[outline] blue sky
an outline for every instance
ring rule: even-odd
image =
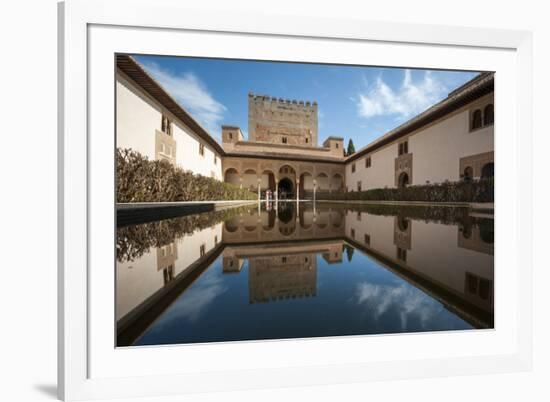
[[[357,150],[447,96],[449,92],[474,77],[478,72],[466,72],[312,64],[213,59],[160,56],[135,56],[137,61],[205,128],[220,142],[221,124],[236,125],[247,135],[248,123],[247,96],[249,92],[284,98],[318,102],[319,117],[319,146],[329,135],[343,136],[346,144],[351,137]]]

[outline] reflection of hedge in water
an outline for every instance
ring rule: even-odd
[[[465,233],[471,232],[471,226],[479,226],[482,239],[487,242],[491,242],[494,235],[494,220],[485,218],[471,217],[469,209],[464,207],[457,208],[449,207],[424,206],[402,205],[364,204],[345,204],[345,208],[351,211],[359,212],[365,212],[373,215],[390,216],[397,216],[414,220],[422,220],[428,222],[434,222],[446,224],[458,224]],[[322,202],[320,206],[328,206],[336,208],[342,208],[343,204],[338,203]]]
[[[238,207],[235,208],[205,213],[192,215],[144,224],[128,226],[117,229],[117,247],[116,252],[118,262],[131,261],[140,257],[152,248],[158,248],[169,244],[186,234],[191,234],[195,231],[207,228],[224,221],[249,210],[251,207]]]
[[[157,160],[151,161],[137,152],[127,149],[117,148],[116,161],[116,168],[117,202],[121,203],[134,202],[162,202],[187,201],[236,200],[248,200],[257,199],[257,195],[249,191],[227,183],[222,182],[216,179],[195,174],[177,167],[166,161]]]
[[[382,201],[413,201],[436,202],[494,202],[494,179],[485,179],[472,181],[448,182],[437,184],[413,185],[402,188],[383,188],[359,191],[324,193],[318,196],[317,199],[338,200],[359,200]]]
[[[373,215],[392,216],[400,216],[412,219],[440,222],[446,224],[459,223],[469,218],[469,208],[463,208],[444,207],[430,206],[398,205],[373,204],[345,204],[345,206],[348,210],[358,212],[365,212]],[[337,203],[324,202],[319,205],[342,208],[343,204]]]

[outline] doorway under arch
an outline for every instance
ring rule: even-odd
[[[399,176],[398,181],[398,187],[400,188],[404,188],[408,186],[409,184],[409,177],[407,173],[406,172],[402,172]]]
[[[466,182],[471,182],[473,179],[473,171],[472,167],[469,166],[465,168],[463,174],[463,180]]]
[[[279,199],[292,199],[294,195],[294,185],[292,181],[288,178],[284,178],[279,181],[278,190],[279,195]]]

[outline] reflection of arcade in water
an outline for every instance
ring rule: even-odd
[[[247,242],[263,242],[286,241],[320,239],[339,238],[343,237],[345,232],[344,222],[345,210],[338,208],[331,208],[319,211],[314,208],[311,203],[299,203],[298,209],[295,202],[279,202],[276,208],[274,203],[269,203],[265,210],[252,209],[247,213],[235,217],[225,222],[223,229],[223,244],[229,244]]]
[[[378,265],[440,302],[449,310],[476,328],[491,328],[493,324],[493,219],[476,219],[459,213],[457,219],[444,212],[439,216],[423,216],[419,207],[414,214],[397,213],[392,210],[378,209],[360,211],[349,205],[343,206],[336,205],[315,207],[310,203],[281,202],[263,209],[253,208],[241,211],[227,220],[182,236],[169,237],[170,231],[162,226],[152,231],[150,225],[175,224],[178,219],[136,226],[134,231],[142,230],[149,236],[159,236],[150,243],[158,246],[141,250],[136,244],[119,248],[132,251],[132,257],[119,258],[117,265],[117,312],[118,346],[130,345],[219,258],[224,278],[248,278],[248,304],[265,304],[290,299],[314,299],[318,297],[319,257],[328,263],[344,265],[343,252],[361,251]],[[131,241],[144,236],[124,232],[126,241]]]

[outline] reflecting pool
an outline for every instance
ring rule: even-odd
[[[467,208],[431,207],[297,202],[281,202],[277,205],[263,204],[158,220],[149,215],[147,223],[122,222],[117,229],[116,300],[117,346],[172,344],[248,340],[475,329],[493,327],[493,243],[494,233],[492,215],[470,213]]]

